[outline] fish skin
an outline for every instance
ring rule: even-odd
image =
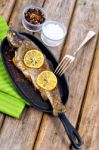
[[[21,45],[24,39],[25,39],[24,36],[21,36],[16,32],[12,30],[10,30],[7,35],[7,39],[10,43],[11,44],[16,48],[19,48]]]
[[[61,98],[58,86],[54,87],[56,88],[51,91],[48,91],[41,88],[36,84],[36,79],[37,77],[42,71],[49,70],[51,71],[49,64],[45,56],[44,63],[39,69],[29,68],[26,66],[25,65],[23,59],[24,61],[24,56],[27,51],[32,49],[36,49],[40,51],[40,49],[31,41],[27,39],[23,40],[23,41],[18,44],[20,44],[19,47],[15,52],[15,57],[13,58],[13,62],[15,65],[25,76],[27,78],[32,82],[36,89],[38,89],[40,91],[41,95],[42,96],[44,100],[49,100],[52,106],[53,109],[53,113],[56,117],[59,113],[67,111],[66,110],[65,107],[62,103],[61,100]],[[7,39],[9,40],[9,41],[14,47],[15,45],[15,39],[12,38],[16,38],[15,37],[11,37]],[[13,43],[14,40],[14,45]],[[13,36],[13,34],[11,35]],[[16,44],[17,46],[17,43]]]

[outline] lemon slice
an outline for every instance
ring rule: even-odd
[[[35,49],[27,51],[25,55],[24,56],[24,62],[27,67],[34,68],[40,68],[44,63],[44,58],[43,54],[39,51]]]
[[[53,72],[49,71],[45,71],[41,72],[38,76],[36,81],[39,87],[40,87],[46,90],[50,91],[54,89],[56,87],[57,83],[57,79]]]

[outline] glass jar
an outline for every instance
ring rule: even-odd
[[[41,38],[43,42],[44,43],[48,46],[52,46],[52,47],[60,45],[64,40],[65,37],[67,32],[65,25],[63,23],[56,21],[48,20],[50,21],[47,21],[43,24],[41,34]],[[55,27],[53,26],[49,26],[51,27],[49,32],[50,32],[48,36],[47,32],[48,28],[46,27],[49,25],[55,25]],[[61,35],[59,34],[57,30],[59,29],[57,28],[60,28],[62,33]],[[52,32],[56,32],[55,38],[54,36],[50,36],[54,33]],[[57,31],[54,31],[55,30]]]
[[[42,26],[45,21],[47,17],[46,12],[45,13],[44,9],[41,8],[36,6],[31,5],[27,7],[26,7],[23,12],[23,14],[22,23],[25,29],[31,32],[37,32],[41,30],[42,28]],[[44,22],[43,22],[40,24],[33,24],[27,21],[25,17],[25,13],[30,9],[33,9],[40,10],[44,16],[45,19]]]

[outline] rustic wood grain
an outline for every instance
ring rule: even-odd
[[[86,95],[84,99],[85,103],[84,104],[82,115],[79,127],[79,131],[82,136],[82,137],[84,141],[84,145],[82,149],[83,150],[98,150],[99,148],[99,116],[98,118],[99,110],[99,41],[98,39],[98,44],[97,46],[93,64],[91,73],[88,86],[86,93]]]
[[[8,148],[6,149],[11,149],[12,145],[13,147],[13,148],[17,149],[18,147],[22,149],[28,145],[28,141],[20,140],[20,142],[19,142],[18,137],[20,132],[23,125],[23,124],[18,121],[17,121],[19,125],[19,129],[17,126],[18,129],[16,129],[17,124],[16,121],[17,120],[12,120],[11,118],[7,117],[3,126],[2,130],[1,139],[2,144],[3,142],[2,147],[2,149]],[[23,10],[23,7],[24,9],[26,2],[24,1],[20,1],[22,2],[17,2],[16,7],[15,6],[14,11],[11,17],[10,22],[11,25],[14,26],[15,29],[19,29],[19,30],[23,31],[23,29],[21,25],[21,21],[22,15],[20,8],[21,6]],[[35,138],[35,137],[38,127],[39,123],[37,123],[37,127],[36,125],[35,133],[34,133],[30,136],[29,137],[29,142],[33,143],[32,144],[32,146]],[[31,133],[31,129],[33,129],[29,126],[28,128],[30,127],[30,131],[28,131],[29,133],[26,132],[24,135],[24,130],[23,132],[22,130],[23,135],[22,137],[21,135],[19,139],[23,139],[21,138],[24,136],[24,138],[27,133],[29,135]],[[16,136],[15,135],[15,134],[12,136],[10,140],[7,140],[12,133],[11,131],[12,131],[15,130]],[[7,130],[11,123],[12,121],[12,125],[8,131],[6,136],[4,139],[4,136]],[[36,117],[38,121],[39,122],[41,118],[41,116],[39,115],[34,116]],[[73,10],[74,4],[75,3],[69,3],[68,6],[68,8],[70,4],[70,8],[71,6]],[[62,4],[59,3],[59,6],[60,4],[59,8],[60,8],[65,5],[64,4],[62,1],[63,4]],[[64,9],[63,14],[60,15],[63,15],[64,13],[64,11],[67,15],[68,12],[66,8],[66,12],[65,10],[65,6]],[[58,4],[58,3],[56,3],[57,5],[55,5],[53,9],[56,8]],[[51,4],[49,7],[49,13],[50,11]],[[70,11],[70,17],[72,12],[73,11]],[[31,149],[31,147],[29,144],[29,148]],[[68,27],[68,22],[66,23],[67,25]],[[28,115],[24,116],[26,117],[27,116],[28,118]],[[24,143],[25,141],[26,144],[22,144]],[[58,12],[56,13],[58,16]],[[52,3],[53,2],[49,3],[52,4]],[[61,9],[57,10],[59,11]],[[27,139],[26,137],[25,140]],[[15,125],[16,123],[16,127]],[[24,142],[23,142],[21,141],[24,141]],[[21,144],[19,143],[23,143]],[[8,144],[9,146],[7,146]],[[67,4],[67,1],[66,2]],[[17,141],[18,140],[18,143]],[[8,142],[5,142],[6,141]],[[10,145],[9,144],[10,142]]]
[[[24,8],[30,5],[34,5],[41,6],[43,5],[44,0],[24,0],[20,1],[22,0],[17,0],[16,3],[14,10],[10,18],[10,23],[9,24],[14,27],[14,29],[21,31],[25,31],[25,32],[27,31],[23,28],[22,23],[23,12]]]
[[[15,0],[9,0],[9,2],[8,4],[8,0],[0,0],[0,16],[4,16],[6,20],[7,21],[8,21],[12,10],[15,2]],[[1,112],[0,115],[0,127],[1,129],[3,118],[4,120],[4,116]]]
[[[62,140],[64,140],[63,136],[59,136],[61,132],[60,123],[57,118],[51,117],[45,114],[43,117],[42,123],[40,129],[38,137],[34,147],[34,149],[46,150],[47,149],[53,149],[53,150],[57,148],[57,145],[59,149],[61,148]],[[47,12],[50,19],[55,19],[64,22],[64,23],[68,30],[69,25],[72,15],[76,0],[72,1],[64,0],[66,1],[60,0],[54,1],[50,0],[50,1],[47,0],[44,4],[44,8]],[[49,48],[50,50],[54,55],[57,60],[59,59],[61,51],[62,51],[63,43],[59,46],[54,48],[50,47]],[[55,142],[56,140],[56,144]],[[53,144],[54,142],[54,146]],[[58,131],[60,132],[57,132]],[[66,142],[65,143],[66,145]]]
[[[72,16],[73,10],[76,0],[68,1],[70,0],[53,0],[55,1],[51,0],[46,0],[46,2],[44,4],[44,8],[47,13],[49,21],[51,19],[59,21],[65,24],[67,30],[68,30],[69,24]],[[64,41],[62,44],[56,47],[48,47],[53,54],[58,61],[59,59],[63,45],[64,45]]]
[[[70,93],[68,101],[66,106],[67,110],[67,112],[66,113],[69,119],[75,127],[78,117],[83,98],[84,92],[86,88],[87,81],[89,74],[90,69],[92,60],[94,53],[97,37],[96,37],[82,49],[83,52],[79,54],[75,62],[72,66],[68,71],[68,78]],[[96,0],[89,0],[81,1],[83,0],[78,0],[75,10],[70,27],[69,33],[67,38],[63,53],[62,54],[62,58],[66,53],[70,53],[74,51],[78,47],[80,43],[83,39],[88,31],[89,30],[93,30],[97,32],[98,28],[99,18],[98,9],[99,11],[98,1]],[[62,126],[59,121],[58,121],[52,117],[52,118],[45,115],[43,118],[42,124],[40,130],[35,147],[36,150],[53,150],[57,149],[58,150],[63,149],[61,150],[69,149],[70,144],[66,137],[65,132]]]
[[[32,108],[26,108],[20,120],[17,120],[10,117],[6,117],[5,121],[2,127],[0,134],[0,150],[29,150],[33,149],[40,150],[58,150],[62,149],[63,150],[68,149],[69,145],[65,132],[59,120],[56,118],[46,115],[43,116],[43,120],[40,129],[37,139],[36,144],[35,142],[36,138],[39,128],[40,123],[42,118],[42,113],[36,111]],[[71,24],[70,23],[73,9],[76,1],[60,0],[55,1],[50,0],[46,0],[44,7],[48,12],[51,18],[59,19],[61,18],[64,22],[68,28],[70,24],[70,28],[67,40],[66,41],[64,50],[61,57],[63,57],[65,53],[70,53],[77,48],[81,41],[84,37],[86,33],[89,29],[94,29],[97,33],[99,20],[98,16],[99,8],[98,4],[98,0],[89,0],[81,1],[83,0],[78,0]],[[68,79],[70,88],[70,93],[69,100],[67,104],[67,115],[74,125],[76,125],[85,90],[92,60],[95,48],[97,37],[83,49],[84,51],[81,55],[79,54],[74,64],[68,71],[68,75],[69,75]],[[91,145],[93,150],[98,150],[98,140],[96,141],[96,136],[98,138],[98,127],[99,119],[93,119],[98,113],[98,102],[93,100],[89,95],[89,94],[98,99],[98,89],[97,92],[93,89],[88,87],[88,91],[87,97],[85,100],[85,106],[83,111],[82,116],[81,122],[79,130],[86,143],[84,149],[85,150],[91,150]],[[22,18],[21,8],[23,9],[27,3],[31,3],[41,5],[43,4],[43,0],[39,1],[28,0],[17,0],[15,7],[14,12],[11,17],[10,22],[16,29],[23,31],[21,24],[21,16]],[[95,69],[95,73],[96,74],[92,73],[91,78],[92,81],[88,84],[94,87],[98,87],[98,83],[96,81],[98,75],[98,71],[99,70]],[[58,60],[60,55],[63,45],[62,45],[54,49],[50,48]],[[96,121],[96,129],[93,128],[94,121]],[[95,63],[98,67],[98,55]],[[87,125],[91,122],[93,127]],[[91,137],[90,130],[93,135],[92,140]],[[88,106],[92,106],[90,111]],[[86,132],[88,131],[87,135],[88,139],[86,137]],[[85,127],[82,126],[85,122]],[[17,15],[19,11],[19,17]],[[95,105],[95,111],[93,106]],[[90,120],[90,114],[92,115]],[[2,121],[2,115],[0,118]],[[61,8],[61,13],[59,12]],[[7,15],[5,12],[5,16]],[[9,18],[9,14],[7,18]],[[95,81],[95,86],[94,84]],[[93,92],[88,92],[91,91]],[[86,115],[85,113],[86,110]],[[94,78],[95,75],[95,79]]]
[[[4,16],[6,18],[7,22],[9,18],[12,10],[15,3],[15,0],[0,0],[0,16]]]
[[[34,110],[35,109],[28,107],[30,108],[26,108],[19,121],[15,119],[10,117],[6,117],[1,130],[0,135],[0,150],[31,150],[33,146],[36,136],[36,135],[38,131],[40,122],[42,117],[42,113],[38,111]],[[15,29],[22,30],[23,30],[21,22],[22,16],[22,12],[25,6],[29,5],[30,4],[35,4],[41,6],[42,6],[43,2],[43,0],[27,0],[29,1],[23,0],[24,1],[17,0],[17,2],[13,11],[12,15],[10,19],[10,24],[12,24],[13,25]]]
[[[27,108],[22,115],[22,118],[21,116],[20,120],[15,119],[10,117],[6,117],[5,120],[5,122],[3,124],[0,136],[0,150],[28,150],[26,149],[30,150],[32,149],[33,143],[34,142],[36,137],[36,133],[38,132],[38,129],[41,117],[41,113],[37,111],[32,108]]]

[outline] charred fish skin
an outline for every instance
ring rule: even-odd
[[[27,78],[32,82],[36,89],[40,92],[42,97],[44,98],[42,99],[45,99],[49,100],[52,106],[53,110],[53,114],[56,116],[61,112],[65,112],[65,110],[66,110],[64,105],[62,104],[61,99],[60,93],[59,91],[58,86],[54,89],[52,91],[48,91],[41,88],[37,85],[36,80],[37,76],[43,71],[48,70],[50,70],[49,64],[45,56],[44,64],[38,69],[30,68],[29,68],[25,66],[24,61],[24,56],[26,53],[28,51],[32,49],[37,49],[35,50],[42,51],[31,41],[26,39],[22,40],[22,39],[20,40],[19,37],[20,36],[16,37],[17,35],[13,36],[12,34],[7,38],[9,38],[9,42],[11,41],[11,43],[14,47],[15,43],[17,47],[18,46],[17,50],[15,52],[15,57],[13,58],[13,62],[15,65],[25,76]],[[17,44],[17,40],[19,40],[22,41]],[[10,38],[11,36],[11,39]]]
[[[22,45],[22,43],[26,38],[22,35],[15,31],[11,29],[10,29],[7,35],[7,39],[8,41],[13,47],[18,48]]]

